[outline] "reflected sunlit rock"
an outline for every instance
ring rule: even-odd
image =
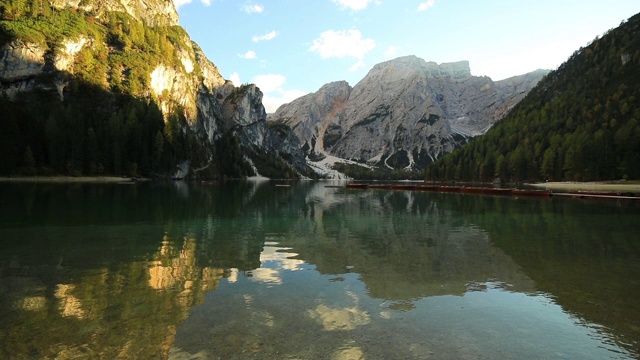
[[[84,310],[82,308],[82,304],[80,300],[72,295],[71,292],[75,289],[75,285],[71,284],[58,284],[55,294],[55,297],[59,299],[60,303],[59,308],[63,317],[75,317],[79,319],[83,319],[85,314]]]
[[[339,350],[333,353],[332,360],[364,360],[365,358],[363,351],[360,347],[351,347]]]
[[[322,304],[317,306],[314,310],[309,310],[308,315],[322,325],[326,331],[344,331],[353,330],[358,326],[365,325],[370,322],[370,317],[367,312],[361,310],[356,307],[346,308],[332,308]]]
[[[19,303],[17,307],[27,311],[36,311],[43,310],[46,304],[46,298],[43,296],[30,296],[22,299]]]

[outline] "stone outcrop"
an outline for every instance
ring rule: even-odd
[[[45,62],[44,57],[46,49],[36,44],[23,42],[17,39],[3,47],[0,52],[0,80],[7,82],[35,76],[42,73]]]
[[[543,70],[496,82],[487,77],[472,76],[468,61],[440,64],[428,62],[414,56],[407,56],[376,65],[353,89],[345,82],[327,84],[314,94],[310,94],[280,107],[272,117],[273,121],[283,122],[292,128],[309,154],[312,161],[317,154],[327,154],[364,163],[382,165],[392,168],[420,169],[466,142],[471,138],[482,134],[507,113],[547,72]]]
[[[233,90],[231,94],[224,99],[222,106],[222,116],[223,122],[220,128],[220,132],[235,132],[239,137],[241,144],[247,148],[257,152],[270,153],[276,153],[284,159],[300,173],[308,173],[305,157],[297,138],[289,127],[271,126],[267,123],[267,114],[262,102],[263,95],[257,86],[252,84],[242,86]]]
[[[45,44],[28,43],[17,38],[0,48],[0,93],[5,93],[11,98],[21,91],[57,89],[62,99],[65,79],[75,74],[74,66],[77,54],[86,47],[94,48],[96,40],[87,35],[61,39],[55,49]],[[194,124],[198,121],[207,121],[206,117],[198,118],[198,95],[202,93],[213,96],[217,95],[216,89],[223,87],[227,82],[220,74],[216,66],[207,59],[200,48],[185,34],[181,42],[184,46],[175,44],[178,63],[168,62],[157,64],[150,74],[150,91],[166,115],[177,106],[184,109],[185,116],[190,124]],[[126,13],[148,26],[178,26],[178,15],[172,0],[144,0],[140,1],[126,0],[85,1],[77,0],[54,0],[50,3],[58,9],[77,8],[100,17],[107,17],[109,12],[117,11]],[[44,75],[52,76],[57,79],[55,84],[40,79]],[[104,48],[109,48],[108,44],[99,44]]]
[[[90,43],[90,39],[86,37],[80,37],[76,39],[66,39],[62,41],[58,52],[53,57],[45,46],[19,40],[12,41],[0,48],[0,95],[5,94],[9,99],[13,99],[21,92],[39,89],[57,91],[60,99],[64,99],[64,89],[68,84],[68,80],[64,73],[73,73],[73,68],[75,56],[83,47]],[[51,79],[42,81],[40,77],[46,74],[55,74]]]

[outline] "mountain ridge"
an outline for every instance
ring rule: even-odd
[[[353,87],[342,81],[326,84],[317,91],[283,105],[269,117],[271,121],[281,122],[290,126],[298,137],[311,160],[329,155],[393,169],[420,169],[474,137],[483,133],[513,107],[546,73],[544,69],[494,82],[490,78],[473,76],[468,61],[438,64],[410,55],[376,64],[362,80]]]

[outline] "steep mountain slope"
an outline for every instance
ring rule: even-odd
[[[562,65],[543,79],[508,115],[483,136],[476,139],[462,148],[443,158],[428,169],[428,179],[490,180],[497,177],[507,181],[544,180],[575,180],[582,181],[625,178],[640,179],[640,60],[640,13],[585,47],[578,50]]]
[[[261,92],[254,85],[237,87],[222,77],[216,67],[178,24],[178,15],[171,0],[109,0],[105,1],[73,0],[26,0],[8,2],[0,6],[0,109],[6,115],[0,122],[0,152],[0,173],[85,174],[99,173],[141,175],[158,175],[171,173],[178,177],[191,176],[196,172],[202,177],[238,177],[255,175],[256,171],[269,176],[295,176],[309,172],[298,144],[290,146],[295,137],[284,129],[274,129],[267,125]]]
[[[513,107],[547,72],[543,70],[496,82],[487,77],[471,76],[468,62],[464,61],[439,65],[413,56],[407,56],[376,65],[353,89],[345,82],[338,82],[325,85],[320,90],[280,107],[272,117],[272,121],[279,121],[290,125],[300,140],[312,154],[311,158],[327,153],[341,158],[398,169],[403,168],[420,169],[476,136],[482,134]]]

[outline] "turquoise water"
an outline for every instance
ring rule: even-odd
[[[122,185],[110,184],[0,184],[0,359],[520,359],[632,359],[640,357],[640,204],[632,202],[542,199],[376,190],[348,190],[326,186],[340,183],[318,182],[279,183],[268,182],[232,182],[206,186],[184,183]]]

